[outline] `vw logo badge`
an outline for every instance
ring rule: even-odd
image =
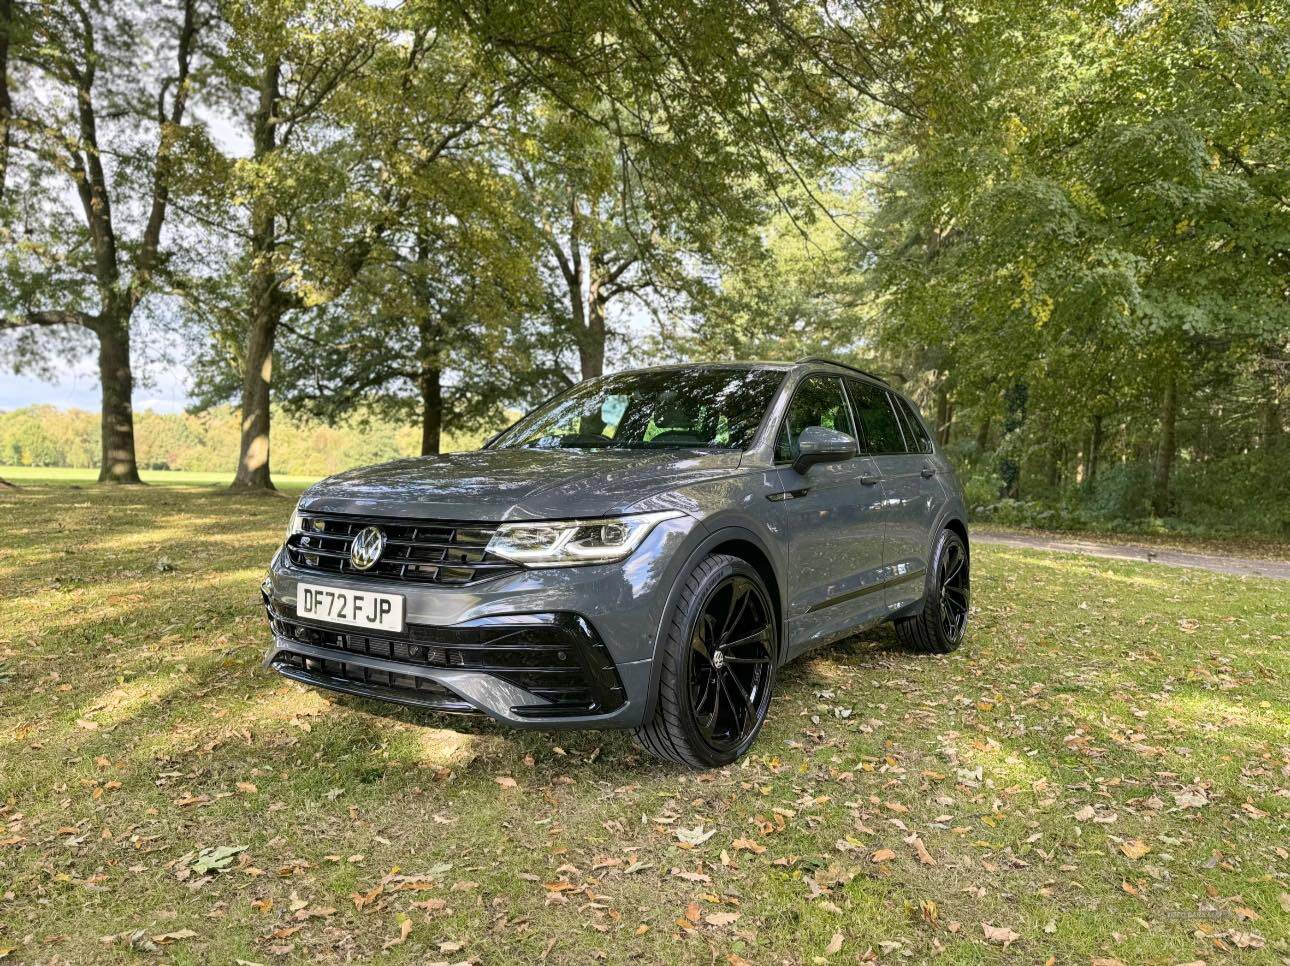
[[[350,562],[355,569],[364,571],[370,569],[380,558],[385,546],[385,536],[381,530],[374,526],[369,526],[358,533],[355,537],[351,546],[350,555]]]

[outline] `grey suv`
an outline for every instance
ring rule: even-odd
[[[534,728],[629,728],[654,755],[695,767],[726,765],[747,752],[766,716],[777,668],[806,651],[891,619],[901,640],[917,651],[945,653],[962,642],[969,613],[969,551],[963,497],[953,472],[910,402],[881,380],[848,366],[812,359],[799,362],[671,366],[623,372],[583,382],[538,408],[476,452],[400,460],[331,476],[304,493],[262,588],[273,636],[266,666],[306,684],[439,711],[484,714],[512,726]]]

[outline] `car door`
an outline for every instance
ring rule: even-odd
[[[885,603],[889,613],[919,600],[923,596],[931,541],[931,529],[945,497],[928,454],[921,451],[925,447],[903,416],[900,397],[879,385],[859,379],[848,379],[847,386],[870,453],[883,477],[885,534],[884,555]]]
[[[881,619],[883,615],[883,538],[874,516],[882,511],[883,493],[877,468],[871,457],[859,456],[847,460],[817,464],[804,474],[792,469],[798,436],[807,426],[820,426],[857,436],[840,377],[813,373],[798,384],[780,430],[776,454],[783,491],[775,495],[789,539],[790,565],[788,569],[789,629],[789,657]]]

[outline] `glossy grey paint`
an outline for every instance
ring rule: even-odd
[[[733,543],[756,548],[772,569],[782,619],[781,662],[919,605],[924,583],[910,562],[929,556],[933,537],[950,520],[965,521],[961,492],[942,453],[907,458],[935,465],[938,500],[910,500],[886,479],[879,461],[864,455],[811,467],[804,475],[775,460],[775,438],[793,391],[808,374],[855,375],[845,368],[814,363],[794,366],[776,364],[786,377],[746,452],[703,450],[537,450],[503,449],[401,460],[338,474],[305,491],[301,509],[405,518],[488,521],[585,518],[667,508],[686,514],[659,526],[626,562],[608,565],[529,570],[463,587],[380,585],[379,589],[405,595],[409,624],[457,624],[492,615],[575,611],[589,619],[609,647],[626,690],[627,702],[611,715],[532,721],[513,716],[514,696],[489,675],[449,669],[422,671],[496,719],[524,728],[635,727],[648,718],[656,690],[659,652],[680,580],[704,554]],[[298,580],[378,589],[359,578],[326,578],[296,570],[278,553],[264,585],[271,599],[294,605]],[[920,540],[911,539],[915,519],[922,521]],[[806,496],[779,499],[778,495],[804,489]],[[860,482],[877,474],[878,483]]]

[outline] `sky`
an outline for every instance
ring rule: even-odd
[[[96,360],[88,357],[68,367],[67,372],[54,382],[44,381],[24,375],[16,375],[9,371],[0,373],[0,410],[8,410],[36,404],[50,404],[65,408],[77,408],[98,412],[101,404]],[[150,410],[167,413],[183,410],[189,401],[189,380],[187,370],[181,366],[152,366],[144,374],[137,373],[134,394],[135,411]]]

